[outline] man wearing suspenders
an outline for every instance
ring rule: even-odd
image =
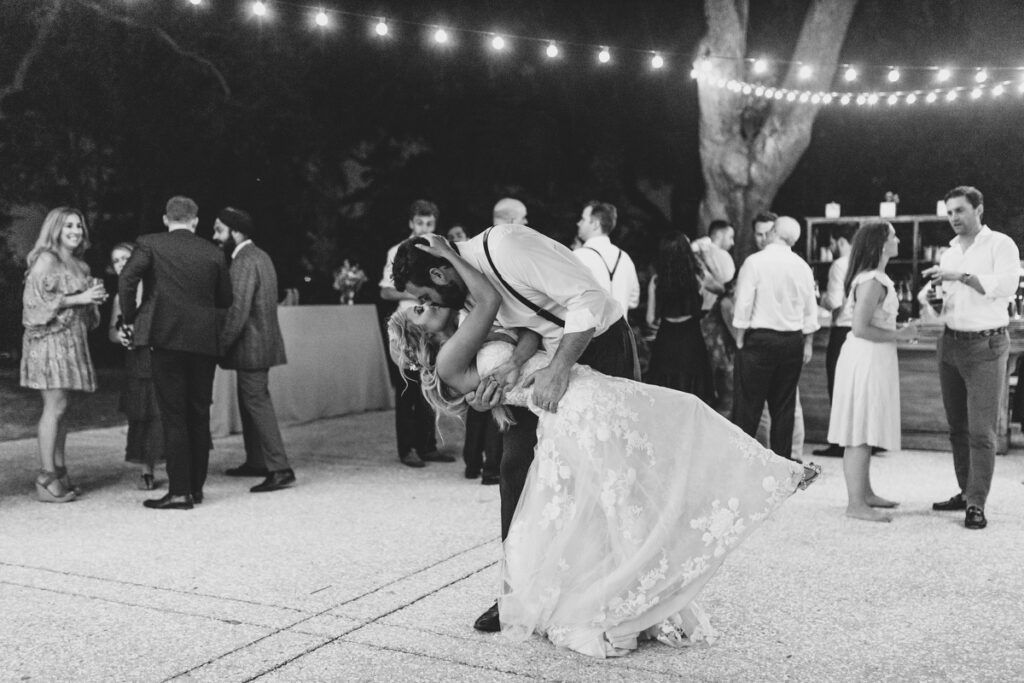
[[[616,208],[610,204],[591,200],[584,208],[577,226],[579,239],[583,246],[573,251],[578,259],[591,270],[597,280],[622,307],[623,314],[627,315],[629,310],[636,308],[639,304],[640,288],[635,266],[628,254],[611,243],[609,236],[616,226],[617,216]]]

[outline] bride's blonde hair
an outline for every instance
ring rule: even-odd
[[[437,335],[427,331],[410,320],[409,313],[412,309],[397,310],[386,321],[390,355],[406,380],[414,378],[407,372],[418,370],[423,395],[436,414],[438,420],[442,412],[463,421],[468,408],[464,396],[455,394],[438,376],[436,370],[436,359],[442,343]],[[490,412],[503,432],[514,422],[505,406],[497,406]]]

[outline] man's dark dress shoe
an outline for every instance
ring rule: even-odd
[[[500,476],[496,474],[492,474],[484,473],[481,480],[482,485],[496,485],[500,483]]]
[[[455,457],[447,454],[443,454],[436,450],[433,450],[428,452],[420,454],[419,458],[425,462],[455,462]]]
[[[953,511],[966,510],[967,506],[966,501],[961,493],[958,493],[946,501],[934,503],[933,502],[932,509],[936,511]]]
[[[977,506],[971,506],[967,508],[964,525],[969,529],[984,529],[987,525],[987,521],[983,509]]]
[[[192,496],[194,504],[202,504],[204,499],[204,494],[202,490],[192,493]]]
[[[476,469],[466,468],[464,475],[466,479],[476,479],[481,475],[480,470]]]
[[[483,613],[474,623],[474,629],[485,632],[498,632],[501,630],[498,605],[497,602]]]
[[[844,453],[844,448],[835,444],[829,444],[827,447],[813,450],[812,454],[817,456],[828,457],[843,457]]]
[[[415,468],[421,468],[425,466],[425,464],[415,452],[411,452],[399,456],[401,463],[407,466]]]
[[[172,495],[170,493],[159,499],[144,500],[143,505],[151,509],[177,509],[188,510],[193,508],[193,499],[190,494],[180,495]]]
[[[279,471],[271,472],[263,482],[251,488],[250,492],[269,492],[289,487],[295,484],[296,480],[293,470],[289,469]]]
[[[257,468],[252,466],[247,463],[244,463],[238,467],[226,469],[225,473],[227,476],[238,477],[267,477],[269,473],[265,468]]]

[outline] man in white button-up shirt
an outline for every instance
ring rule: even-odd
[[[628,254],[621,249],[612,244],[609,236],[616,226],[617,220],[617,210],[613,205],[603,202],[591,201],[583,208],[580,219],[577,224],[578,231],[577,236],[582,243],[581,247],[573,251],[576,257],[589,268],[599,283],[606,288],[620,305],[624,315],[639,305],[640,289],[636,268]]]
[[[984,510],[994,470],[999,397],[1005,388],[1009,341],[1007,326],[1009,322],[1008,303],[1018,288],[1020,273],[1019,251],[1012,238],[982,225],[983,199],[981,192],[971,186],[959,186],[948,193],[945,201],[950,223],[956,235],[938,265],[923,271],[923,275],[937,281],[943,289],[942,318],[946,327],[938,342],[939,371],[944,405],[949,425],[955,472],[960,490],[950,500],[933,504],[934,510],[966,510],[965,526],[976,530],[987,526]]]
[[[606,374],[640,381],[635,343],[620,306],[565,246],[523,225],[497,225],[468,241],[453,245],[468,263],[483,273],[503,298],[495,322],[508,329],[527,328],[539,334],[551,360],[547,367],[535,372],[526,382],[532,382],[534,403],[541,409],[554,412],[568,385],[570,368],[578,362]],[[467,303],[467,287],[450,263],[416,248],[416,240],[408,240],[398,249],[393,270],[394,286],[423,301],[458,309]],[[508,407],[516,422],[504,435],[499,487],[501,499],[502,540],[506,537],[531,464],[536,443],[537,417],[523,407]],[[497,383],[485,383],[466,400],[475,408],[491,408],[501,402],[502,393]],[[474,623],[476,629],[489,632],[500,630],[497,602]]]
[[[767,247],[746,259],[738,275],[733,324],[737,328],[733,422],[754,437],[766,401],[771,418],[770,448],[781,456],[791,458],[796,392],[802,368],[811,358],[813,334],[819,328],[813,274],[808,264],[791,250],[800,236],[800,226],[795,219],[784,216],[776,220]]]

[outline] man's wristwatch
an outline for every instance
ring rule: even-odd
[[[966,272],[962,274],[960,278],[960,282],[966,284],[969,280],[973,276],[969,273]]]

